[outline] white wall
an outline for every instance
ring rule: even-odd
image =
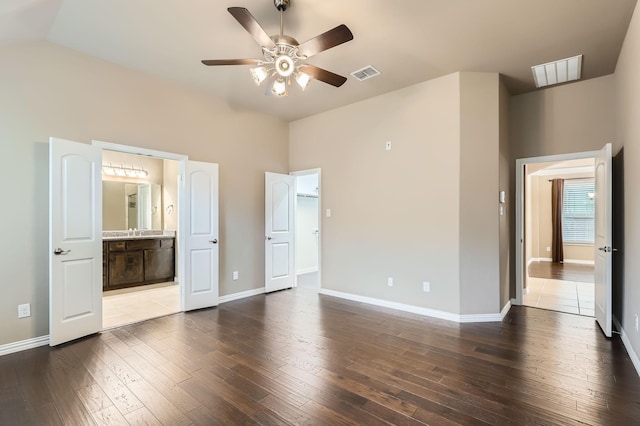
[[[297,274],[314,272],[318,270],[318,235],[313,231],[318,230],[318,198],[314,197],[297,196],[296,215],[296,264]]]
[[[3,195],[16,209],[0,209],[0,220],[3,224],[3,244],[0,248],[0,270],[5,278],[0,284],[0,345],[48,335],[48,138],[52,136],[88,143],[93,139],[187,155],[193,160],[219,163],[220,170],[220,296],[264,287],[264,170],[288,173],[288,126],[283,121],[264,115],[243,111],[212,98],[177,85],[48,43],[43,42],[0,46],[0,165]],[[17,320],[17,304],[32,303],[32,317]],[[241,280],[232,282],[230,273],[239,269]]]

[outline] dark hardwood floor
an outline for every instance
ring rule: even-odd
[[[590,265],[569,263],[555,263],[547,261],[536,261],[530,263],[528,267],[528,274],[530,277],[571,281],[590,283],[594,283],[594,266]]]
[[[235,425],[240,424],[317,424],[548,425],[637,425],[640,418],[640,380],[619,338],[605,339],[592,318],[514,306],[502,323],[458,324],[314,294],[310,289],[296,289],[226,303],[218,308],[174,315],[120,328],[52,349],[44,347],[0,357],[0,425],[93,424]]]

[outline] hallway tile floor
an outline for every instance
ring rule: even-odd
[[[523,304],[527,306],[594,317],[594,284],[582,282],[528,277],[528,292],[523,296]]]

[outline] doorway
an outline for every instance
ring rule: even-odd
[[[594,220],[595,206],[594,157],[569,160],[526,164],[524,170],[525,175],[524,188],[524,263],[526,267],[524,271],[522,305],[593,317],[595,308],[594,261]],[[555,193],[557,209],[554,217],[553,196]]]
[[[526,167],[535,164],[594,158],[594,179],[595,183],[593,197],[595,201],[593,226],[594,254],[594,316],[606,337],[612,337],[612,284],[611,277],[612,254],[615,250],[612,245],[612,144],[606,143],[601,150],[587,152],[520,159],[516,160],[516,201],[515,264],[516,296],[513,303],[522,306],[524,297],[527,270],[526,245],[532,243],[526,239],[525,224],[525,183],[527,176]]]
[[[320,207],[320,169],[312,169],[292,173],[296,178],[296,206],[295,210],[296,248],[296,285],[300,287],[319,289],[321,285],[320,274]]]
[[[178,194],[179,162],[174,160],[104,149],[102,153],[103,165],[102,177],[103,201],[102,227],[104,240],[103,251],[105,266],[103,276],[103,329],[107,329],[180,312],[180,288],[178,280],[177,244],[178,216]],[[136,249],[123,251],[123,245],[137,245]]]

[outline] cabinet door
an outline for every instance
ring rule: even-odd
[[[174,277],[174,251],[173,247],[168,249],[148,250],[144,250],[144,262],[145,266],[144,271],[144,281],[173,281]]]
[[[144,278],[143,255],[143,251],[134,251],[130,252],[109,252],[109,287],[113,287],[122,285],[142,282]]]

